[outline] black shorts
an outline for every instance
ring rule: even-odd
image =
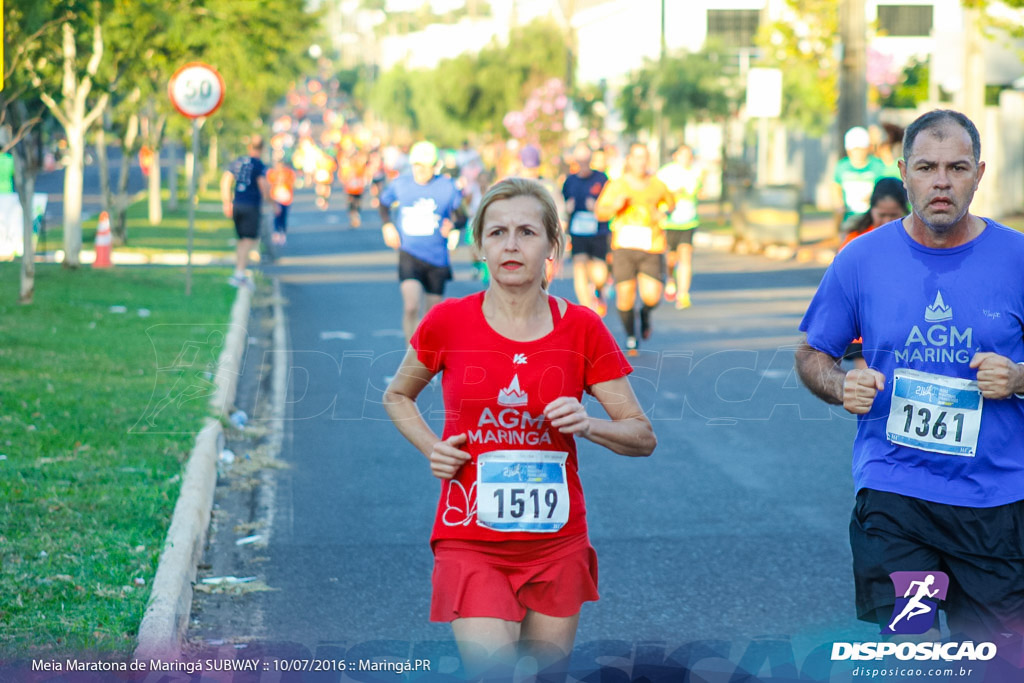
[[[851,342],[848,346],[843,356],[843,360],[854,360],[860,358],[864,358],[863,351],[863,342]]]
[[[897,494],[862,488],[858,493],[850,524],[850,536],[855,579],[857,612],[860,619],[877,623],[890,620],[896,595],[889,574],[895,571],[942,571],[950,577],[947,597],[939,606],[946,611],[950,634],[999,643],[998,633],[1009,632],[1017,634],[1018,645],[1024,630],[1024,501],[988,508],[973,508],[934,503]]]
[[[674,251],[682,244],[692,245],[696,227],[689,229],[665,229],[664,232],[666,239],[667,247],[668,251]]]
[[[598,260],[605,260],[609,251],[609,246],[610,234],[591,235],[571,236],[571,248],[572,256],[585,255]]]
[[[244,204],[235,204],[232,212],[236,233],[239,238],[254,239],[259,236],[260,226],[260,208],[256,206]]]
[[[361,207],[362,199],[362,193],[358,194],[354,194],[350,192],[347,193],[348,199],[348,209],[351,211],[359,211]]]
[[[398,271],[400,281],[411,280],[419,281],[423,286],[425,293],[442,296],[444,292],[445,283],[453,278],[450,266],[436,266],[420,259],[400,249],[400,255]]]
[[[650,277],[663,281],[666,271],[664,254],[658,253],[652,253],[631,249],[617,249],[613,251],[612,272],[615,283],[635,280],[639,273],[644,273]]]

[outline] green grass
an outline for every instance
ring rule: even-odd
[[[182,198],[176,211],[166,210],[166,190],[163,220],[158,226],[150,225],[148,218],[148,203],[145,197],[129,205],[126,214],[127,244],[114,248],[119,251],[129,252],[186,251],[188,223],[187,202]],[[224,254],[233,253],[236,238],[232,222],[222,215],[217,195],[208,193],[200,196],[200,204],[196,211],[193,244],[194,252],[219,253]],[[52,252],[63,248],[63,230],[59,221],[47,226],[45,238],[37,247],[38,251]],[[92,250],[97,224],[95,217],[83,222],[82,238],[84,248]],[[198,210],[214,206],[218,207],[214,211]]]
[[[153,267],[66,270],[58,266],[39,266],[34,305],[16,305],[19,263],[1,263],[0,268],[0,455],[0,527],[0,661],[43,653],[104,652],[126,654],[132,650],[180,484],[178,479],[207,407],[212,385],[206,376],[220,349],[235,291],[225,281],[229,270],[200,268],[193,272],[193,296],[184,297],[184,269]],[[156,411],[160,399],[184,391],[180,398]],[[125,313],[111,312],[111,306],[126,306]],[[150,310],[150,317],[139,317],[140,308]]]

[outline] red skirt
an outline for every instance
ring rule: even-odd
[[[432,581],[433,588],[430,621],[448,622],[460,618],[485,617],[521,622],[529,610],[553,617],[570,617],[578,613],[583,603],[600,599],[597,588],[598,574],[597,556],[585,534],[568,538],[543,539],[535,541],[480,542],[440,539],[433,544],[435,559]]]

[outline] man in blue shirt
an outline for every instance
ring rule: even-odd
[[[438,158],[436,146],[426,141],[420,141],[412,147],[409,154],[411,173],[397,177],[382,191],[380,198],[380,211],[383,223],[382,232],[386,245],[399,251],[399,276],[403,305],[403,329],[406,341],[410,339],[423,314],[440,301],[443,295],[445,283],[452,278],[447,243],[447,237],[453,226],[451,214],[462,203],[462,195],[449,177],[435,174]]]
[[[857,499],[850,527],[859,618],[889,625],[896,600],[888,574],[895,571],[941,571],[949,574],[950,590],[944,604],[951,633],[996,642],[1000,650],[1020,648],[1024,626],[1024,403],[1024,235],[968,211],[984,171],[977,128],[965,115],[944,109],[923,115],[907,129],[900,168],[913,210],[910,216],[886,224],[847,245],[826,273],[800,327],[808,335],[796,354],[796,368],[807,387],[817,396],[858,416],[858,429],[853,449],[853,470]],[[862,335],[868,368],[843,372],[839,362],[849,340]]]
[[[261,159],[263,148],[262,136],[253,135],[247,146],[247,155],[237,158],[223,174],[220,185],[224,216],[233,218],[237,236],[235,272],[228,281],[235,287],[242,285],[251,286],[251,281],[247,278],[246,271],[250,252],[259,236],[260,226],[260,207],[262,198],[269,195],[269,184],[266,177],[266,167]]]
[[[603,317],[606,312],[605,288],[608,280],[608,269],[607,258],[609,251],[610,228],[607,221],[598,221],[594,213],[595,204],[608,179],[604,173],[591,168],[592,152],[589,146],[582,142],[574,148],[574,159],[580,170],[566,178],[562,190],[568,221],[568,229],[571,239],[574,287],[578,302],[590,308]]]

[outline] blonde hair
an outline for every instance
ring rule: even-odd
[[[478,250],[482,250],[482,242],[484,221],[487,210],[493,203],[522,196],[536,199],[542,208],[542,223],[549,242],[555,249],[554,257],[556,262],[560,262],[564,254],[565,240],[555,202],[547,188],[540,181],[517,177],[509,177],[491,186],[483,198],[472,221],[471,230],[473,242]]]

